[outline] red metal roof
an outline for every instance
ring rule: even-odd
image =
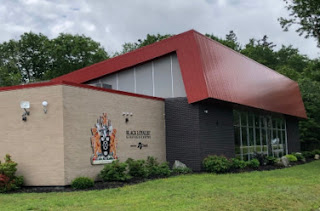
[[[54,81],[68,81],[76,83],[83,83],[121,70],[150,60],[176,51],[189,103],[197,102],[205,99],[212,98],[256,108],[303,118],[307,117],[298,84],[290,79],[252,60],[193,30],[191,30],[134,51],[84,68],[51,80]]]

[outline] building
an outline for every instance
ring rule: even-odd
[[[124,160],[129,157],[137,159],[152,155],[163,161],[173,162],[179,160],[185,163],[195,171],[200,171],[202,159],[209,155],[214,154],[251,159],[254,152],[259,152],[275,156],[281,156],[288,153],[300,151],[298,124],[299,119],[307,117],[297,83],[282,75],[214,41],[195,31],[191,30],[126,54],[92,65],[54,79],[49,82],[4,88],[0,88],[1,112],[8,118],[0,120],[1,127],[5,129],[0,132],[1,137],[5,137],[0,143],[0,153],[11,153],[23,168],[22,172],[27,177],[42,172],[36,181],[26,181],[30,185],[67,185],[76,176],[88,176],[95,177],[104,164],[116,159]],[[30,116],[24,113],[27,121],[21,121],[21,108],[16,106],[23,100],[30,101]],[[42,112],[41,100],[48,101],[47,113]],[[51,179],[43,179],[50,171],[56,171]],[[38,165],[31,165],[29,159],[34,160]],[[33,156],[42,157],[37,162]],[[39,162],[44,166],[39,171]],[[25,140],[21,142],[21,134]]]

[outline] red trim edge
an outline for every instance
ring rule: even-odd
[[[155,97],[144,95],[127,92],[109,89],[101,88],[88,85],[75,83],[71,82],[63,81],[54,82],[50,81],[51,82],[43,82],[30,84],[13,86],[1,87],[0,88],[0,92],[5,91],[9,91],[22,89],[33,88],[50,86],[57,85],[67,85],[75,87],[90,89],[94,90],[107,92],[112,93],[129,96],[142,98],[155,100],[164,101],[164,98]]]

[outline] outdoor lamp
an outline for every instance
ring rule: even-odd
[[[47,101],[43,101],[42,104],[44,113],[46,114],[47,113],[47,109],[48,103]]]
[[[27,116],[31,115],[30,114],[30,113],[31,112],[26,109],[30,109],[30,102],[28,101],[21,101],[20,104],[21,109],[25,110],[24,111],[24,113],[22,115],[22,119],[23,121],[27,121]]]

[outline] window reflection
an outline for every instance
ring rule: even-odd
[[[252,112],[240,111],[234,110],[234,120],[235,142],[235,152],[237,157],[246,160],[250,160],[254,153],[263,153],[270,156],[279,157],[283,156],[287,151],[287,142],[286,137],[287,137],[285,125],[285,119],[280,117],[273,117],[269,115],[264,115],[256,114]]]

